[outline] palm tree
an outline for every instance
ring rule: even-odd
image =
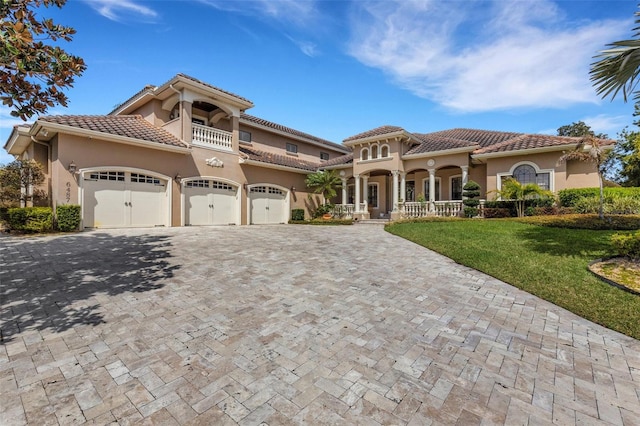
[[[516,202],[516,209],[518,217],[524,217],[525,202],[527,199],[531,199],[537,197],[548,197],[553,195],[550,191],[544,190],[534,183],[522,184],[514,178],[507,178],[502,183],[502,190],[495,191],[499,197],[505,200],[512,200]]]
[[[323,204],[327,204],[329,200],[337,195],[336,189],[342,184],[341,179],[334,170],[325,170],[323,171],[319,171],[308,175],[305,181],[307,187],[315,189],[313,193],[322,194],[323,198]]]
[[[565,163],[573,160],[577,161],[595,163],[599,179],[600,198],[599,203],[599,215],[600,219],[604,219],[603,204],[604,206],[603,173],[604,173],[603,166],[608,158],[611,146],[602,144],[603,140],[590,136],[586,136],[577,144],[574,150],[565,153],[558,159],[558,163]]]
[[[625,103],[629,94],[634,93],[637,83],[637,79],[640,73],[640,12],[635,12],[635,21],[636,27],[633,28],[635,40],[624,40],[611,43],[607,45],[609,48],[600,52],[595,58],[602,58],[591,65],[590,78],[598,94],[604,98],[611,95],[612,99],[622,90]],[[636,100],[640,100],[640,93],[636,92],[634,96]]]

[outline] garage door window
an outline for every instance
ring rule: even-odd
[[[98,180],[121,181],[125,181],[124,172],[105,171],[103,172],[94,172],[90,174],[90,179],[94,180]]]
[[[212,187],[215,189],[221,189],[231,191],[235,191],[234,187],[224,182],[212,181]]]
[[[160,180],[151,176],[143,175],[144,174],[131,173],[131,182],[142,183],[147,183],[156,185],[160,185]]]
[[[186,182],[186,187],[191,188],[197,188],[195,187],[204,188],[209,188],[209,181],[207,180],[194,180]]]

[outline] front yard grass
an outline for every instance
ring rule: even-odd
[[[480,220],[465,220],[422,222],[415,223],[399,222],[388,225],[386,230],[444,255],[459,263],[481,271],[573,312],[582,317],[640,340],[640,296],[631,294],[607,284],[590,273],[588,269],[588,262],[615,254],[608,238],[617,231],[556,228],[528,224],[509,219]]]

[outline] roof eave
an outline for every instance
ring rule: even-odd
[[[126,115],[148,102],[145,98],[150,97],[155,97],[151,89],[144,91],[138,96],[125,102],[107,114],[108,115]]]
[[[318,169],[321,170],[341,169],[346,169],[351,168],[353,167],[353,163],[347,163],[343,164],[333,165],[328,166],[324,166],[320,165]]]
[[[431,151],[423,153],[419,153],[407,155],[402,155],[402,160],[409,159],[416,159],[430,157],[438,156],[455,154],[469,152],[473,152],[477,147],[470,146],[472,147],[466,147],[449,149],[445,150]]]
[[[214,94],[216,98],[219,98],[238,108],[242,111],[254,107],[253,102],[232,95],[204,84],[185,77],[181,75],[176,75],[175,77],[161,86],[157,87],[154,91],[156,95],[168,89],[172,86],[182,85],[189,87],[206,95],[210,96]]]
[[[259,161],[240,157],[239,160],[239,164],[243,164],[255,166],[272,169],[297,173],[302,174],[311,174],[315,171],[306,170],[287,166],[269,163]]]
[[[107,141],[121,143],[129,145],[144,147],[159,150],[182,154],[187,154],[191,152],[191,148],[171,145],[134,138],[90,130],[39,120],[34,128],[38,128],[42,127],[52,131],[62,132],[79,136],[84,136],[90,138],[102,139]]]
[[[8,139],[3,148],[4,148],[6,152],[12,155],[18,155],[22,153],[26,148],[29,144],[30,140],[29,135],[30,127],[24,126],[15,126],[12,131]],[[25,139],[26,139],[26,143],[18,143]],[[23,148],[20,151],[19,148]]]

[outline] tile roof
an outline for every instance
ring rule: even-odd
[[[582,137],[571,137],[535,134],[522,134],[514,138],[489,146],[476,150],[473,154],[482,154],[522,150],[576,144],[586,140]],[[610,145],[616,142],[612,140],[604,140],[603,145]]]
[[[321,168],[332,166],[340,165],[344,164],[353,163],[353,153],[350,153],[345,155],[328,160],[322,163]]]
[[[145,87],[130,97],[126,100],[115,106],[109,114],[113,114],[123,106],[128,103],[142,95],[146,93],[150,93],[154,91],[156,87],[152,85],[146,85]]]
[[[459,148],[468,148],[471,150],[480,146],[475,142],[457,139],[449,137],[439,136],[435,134],[414,134],[422,143],[416,145],[409,150],[405,155],[419,154],[421,153],[441,151]]]
[[[482,148],[499,143],[520,135],[523,133],[482,130],[474,129],[457,128],[430,133],[426,135],[431,136],[436,136],[464,141],[477,143]],[[416,136],[426,136],[423,134],[416,134]]]
[[[240,146],[240,152],[242,157],[255,161],[270,164],[283,166],[308,171],[315,172],[320,167],[320,163],[311,162],[309,161],[301,160],[294,156],[277,154],[254,149],[255,148],[244,146]]]
[[[348,151],[347,148],[339,144],[323,139],[317,137],[282,125],[266,120],[245,113],[241,113],[240,119],[244,121],[266,127],[296,136],[310,140],[344,152]]]
[[[102,116],[80,115],[55,115],[39,117],[38,121],[46,122],[98,132],[113,135],[117,135],[156,143],[181,147],[187,147],[187,145],[177,138],[168,132],[160,128],[154,126],[139,115],[112,115]]]
[[[246,102],[253,104],[252,101],[236,94],[212,85],[203,81],[182,73],[178,73],[177,75],[162,85],[163,86],[171,81],[177,77],[181,77],[203,85],[218,91],[234,97]]]
[[[402,132],[406,131],[402,128],[397,126],[384,125],[386,126],[381,126],[371,130],[357,134],[346,139],[342,142],[347,142],[355,140],[368,138],[371,137],[384,135],[398,132]]]

